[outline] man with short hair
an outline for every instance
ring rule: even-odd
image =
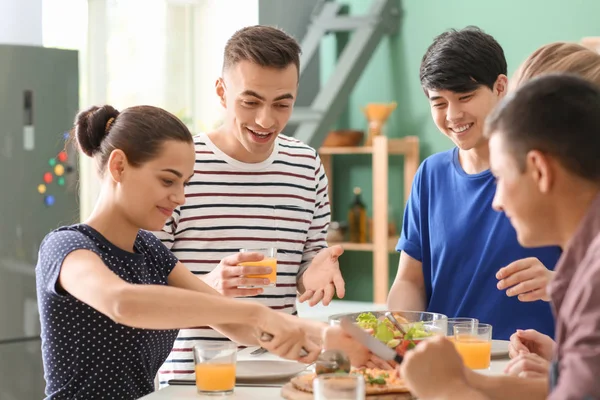
[[[266,26],[254,26],[241,29],[230,38],[225,47],[222,76],[216,80],[216,93],[225,111],[225,122],[217,130],[195,136],[196,158],[196,171],[186,190],[186,204],[176,211],[158,235],[188,269],[226,296],[248,297],[286,313],[295,314],[297,293],[301,293],[300,301],[310,300],[310,305],[329,303],[336,292],[339,297],[344,297],[344,282],[339,269],[338,258],[343,252],[340,246],[327,247],[326,235],[330,214],[326,175],[316,150],[297,140],[281,134],[291,115],[298,89],[300,47],[294,39],[281,30]],[[170,379],[194,379],[192,347],[200,340],[228,340],[209,327],[194,327],[180,332],[171,354],[159,373],[159,380],[163,385]],[[238,266],[239,262],[261,260],[238,250],[244,248],[257,249],[277,247],[277,281],[275,287],[264,287],[266,279],[247,276],[271,272],[268,266]]]
[[[505,96],[507,89],[507,66],[502,48],[493,37],[473,26],[460,30],[450,30],[438,36],[423,57],[420,73],[421,83],[430,104],[432,117],[439,130],[456,145],[453,149],[427,157],[417,171],[405,212],[402,234],[396,249],[401,252],[397,275],[389,294],[388,307],[395,310],[424,310],[441,313],[451,317],[471,317],[492,325],[494,339],[507,339],[519,328],[531,328],[552,336],[554,323],[549,305],[537,299],[547,300],[545,293],[546,283],[560,254],[560,249],[556,247],[525,249],[518,243],[515,231],[504,214],[495,212],[491,207],[495,189],[495,180],[490,170],[488,141],[483,135],[484,121],[495,105]],[[497,288],[504,289],[510,272],[512,283],[506,295]],[[541,276],[545,279],[532,279]]]
[[[589,400],[600,398],[600,228],[600,95],[597,85],[576,76],[550,74],[531,80],[506,99],[490,116],[486,129],[489,140],[491,168],[497,180],[497,188],[493,204],[495,209],[506,214],[517,231],[519,243],[527,247],[557,245],[564,250],[556,269],[556,274],[548,289],[556,317],[556,344],[549,385],[547,378],[494,377],[477,374],[464,368],[453,344],[444,338],[424,342],[406,356],[402,366],[402,375],[415,395],[422,400],[518,399]]]

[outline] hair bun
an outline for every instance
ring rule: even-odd
[[[93,106],[81,112],[76,116],[75,121],[74,132],[80,149],[87,155],[91,157],[99,150],[103,140],[108,133],[107,124],[109,128],[114,124],[114,119],[119,115],[119,111],[108,104],[103,106]]]

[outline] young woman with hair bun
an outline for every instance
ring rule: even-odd
[[[179,328],[210,325],[240,344],[259,345],[284,358],[312,362],[320,349],[314,338],[320,335],[321,326],[274,311],[258,303],[244,302],[223,296],[192,274],[150,231],[160,230],[174,210],[185,202],[184,187],[193,174],[195,157],[193,139],[187,127],[173,115],[159,108],[147,106],[130,107],[120,112],[110,105],[92,107],[78,114],[72,132],[80,150],[94,159],[101,183],[100,193],[93,212],[83,223],[59,228],[48,234],[41,244],[36,269],[38,300],[42,329],[42,350],[48,399],[89,399],[96,398],[137,399],[154,391],[154,377],[171,350]],[[239,254],[233,263],[258,260],[263,256],[256,254]],[[265,332],[274,336],[266,343],[259,338]],[[309,355],[300,358],[302,347]]]

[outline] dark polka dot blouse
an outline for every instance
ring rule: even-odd
[[[47,399],[137,399],[154,391],[154,378],[159,368],[169,355],[178,331],[174,330],[154,330],[133,328],[116,323],[106,316],[62,290],[58,282],[59,272],[65,257],[75,250],[86,249],[98,255],[110,270],[128,283],[166,285],[168,276],[177,262],[176,258],[152,233],[140,230],[136,239],[133,253],[121,249],[112,244],[98,232],[83,223],[58,229],[47,235],[41,245],[36,270],[37,292],[41,323],[42,350]]]

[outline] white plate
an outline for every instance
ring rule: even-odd
[[[509,353],[508,346],[510,342],[505,340],[492,340],[492,344],[491,355],[493,357],[507,357]]]
[[[270,379],[281,379],[290,378],[306,370],[307,366],[308,365],[291,361],[269,360],[241,360],[236,362],[236,378],[241,380]]]

